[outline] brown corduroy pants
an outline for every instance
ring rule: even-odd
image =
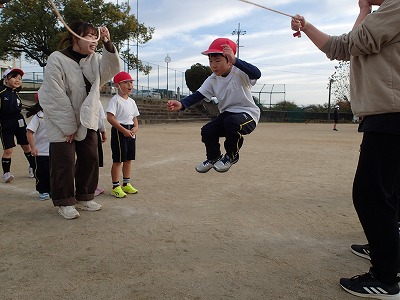
[[[50,181],[52,197],[54,206],[68,206],[75,205],[77,201],[86,201],[93,200],[95,191],[98,183],[99,173],[98,148],[97,133],[93,130],[87,130],[87,135],[85,139],[81,141],[75,141],[71,143],[64,142],[50,143]]]

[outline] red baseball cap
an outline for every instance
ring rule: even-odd
[[[21,78],[24,74],[24,73],[21,69],[15,68],[11,69],[8,69],[4,72],[3,77],[4,78],[6,78],[8,74],[10,74],[12,72],[16,72],[20,74],[21,76]]]
[[[114,76],[114,80],[113,80],[116,85],[120,83],[120,82],[127,81],[133,81],[133,80],[130,74],[126,72],[122,71],[123,72],[119,72],[118,74]]]
[[[236,54],[236,47],[237,47],[236,43],[231,40],[227,38],[217,38],[211,43],[208,49],[202,52],[201,53],[201,54],[206,55],[214,53],[218,53],[222,54],[223,52],[223,46],[221,45],[227,45],[232,49],[234,54]]]

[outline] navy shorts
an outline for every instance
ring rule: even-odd
[[[130,160],[135,160],[136,144],[136,138],[126,137],[119,131],[113,127],[111,129],[111,144],[112,156],[113,162],[124,162]],[[120,124],[127,129],[131,129],[134,125],[124,125]]]
[[[14,137],[16,138],[17,144],[22,145],[29,145],[26,135],[26,123],[22,115],[20,115],[19,118],[11,119],[2,119],[0,123],[0,136],[3,146],[3,150],[12,148],[16,146]]]

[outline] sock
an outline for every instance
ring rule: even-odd
[[[4,174],[8,172],[10,172],[11,160],[11,158],[6,158],[2,157],[2,164],[3,172]]]
[[[113,188],[113,189],[119,186],[120,186],[120,185],[119,181],[115,181],[117,182],[112,182]]]
[[[26,152],[26,153],[24,152],[25,155],[28,161],[30,167],[34,169],[34,160],[33,162],[34,157],[32,156],[31,152]]]
[[[123,178],[123,186],[126,186],[129,182],[130,184],[130,178]]]

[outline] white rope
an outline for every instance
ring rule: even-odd
[[[264,9],[280,14],[286,16],[293,18],[295,17],[293,16],[280,11],[266,7],[249,1],[245,0],[239,0],[239,1],[247,3]]]
[[[93,40],[87,39],[75,33],[66,23],[60,14],[52,0],[49,0],[49,2],[53,9],[57,17],[65,27],[68,31],[76,37],[85,41],[89,42],[93,42]],[[100,27],[98,27],[98,36],[96,41],[97,43],[100,39]]]

